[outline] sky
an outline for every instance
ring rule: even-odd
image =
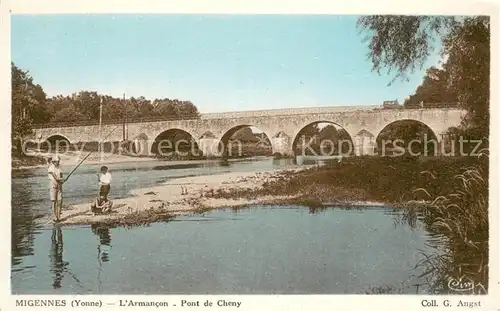
[[[12,15],[11,20],[11,59],[19,67],[30,72],[35,82],[43,87],[48,96],[66,95],[83,90],[95,91],[118,97],[144,96],[148,99],[163,98],[188,100],[194,103],[201,113],[302,107],[380,105],[386,100],[398,100],[401,104],[407,96],[411,95],[422,81],[426,68],[438,64],[440,59],[436,51],[428,60],[424,68],[410,75],[410,81],[398,81],[387,87],[393,76],[372,72],[372,65],[367,56],[369,42],[363,42],[364,35],[356,25],[357,16],[337,15],[106,15],[72,15]]]

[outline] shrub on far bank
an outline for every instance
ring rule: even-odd
[[[315,196],[317,192],[314,188],[323,189],[323,185],[332,187],[329,196],[333,199],[337,196],[336,188],[350,189],[352,193],[361,190],[365,195],[359,196],[359,200],[371,200],[389,203],[397,203],[412,200],[423,200],[427,198],[422,194],[413,191],[425,184],[431,195],[437,195],[452,189],[452,179],[459,172],[465,168],[477,162],[477,158],[469,157],[454,158],[448,157],[435,157],[431,159],[411,157],[355,157],[347,158],[340,162],[333,161],[325,166],[312,168],[286,177],[287,182],[270,182],[266,184],[265,191],[270,193],[281,194],[285,192],[289,194],[301,193],[310,196]],[[320,195],[326,198],[327,194]]]

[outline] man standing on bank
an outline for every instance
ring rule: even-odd
[[[51,163],[48,169],[48,174],[50,185],[50,198],[52,202],[52,217],[54,222],[59,222],[61,213],[62,205],[62,185],[64,182],[62,174],[59,167],[60,165],[60,157],[56,154],[52,159]]]
[[[99,196],[103,196],[106,200],[110,190],[110,184],[112,179],[111,175],[108,171],[108,167],[104,166],[102,166],[98,175],[98,179],[100,187],[99,194]]]

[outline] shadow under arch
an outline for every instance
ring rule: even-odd
[[[231,128],[224,133],[220,139],[218,145],[218,152],[223,158],[232,157],[243,157],[250,156],[250,153],[258,153],[256,155],[263,155],[270,156],[273,154],[274,148],[271,138],[265,131],[257,134],[252,132],[252,127],[257,129],[259,128],[251,124],[241,124],[243,125],[238,125]],[[232,139],[234,134],[246,128],[253,133],[248,132],[244,135],[235,139]]]
[[[41,150],[42,149],[46,149],[51,152],[60,151],[62,151],[61,148],[64,148],[64,151],[68,151],[67,150],[71,144],[71,141],[65,136],[61,134],[53,134],[45,139],[40,145]]]
[[[393,155],[402,155],[408,152],[412,155],[425,155],[434,154],[438,149],[438,140],[437,136],[431,127],[421,121],[413,119],[403,119],[391,122],[384,126],[382,130],[377,134],[375,141],[375,153],[382,156]]]
[[[354,155],[355,149],[354,140],[346,129],[339,124],[331,121],[323,120],[311,122],[302,127],[292,140],[292,149],[295,156],[304,156],[308,155],[315,156],[327,156],[338,155],[347,156]],[[318,126],[320,124],[329,124],[320,129]]]
[[[202,156],[202,153],[193,135],[186,131],[181,129],[176,128],[172,128],[161,132],[155,138],[155,139],[151,145],[150,152],[158,157],[168,157],[176,155],[178,156],[195,157]]]

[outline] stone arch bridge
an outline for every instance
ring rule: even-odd
[[[57,127],[52,125],[36,128],[33,135],[27,138],[39,143],[47,141],[56,136],[62,136],[72,143],[98,141],[113,130],[116,130],[104,141],[122,141],[125,137],[139,145],[142,154],[152,154],[151,146],[158,136],[168,130],[176,129],[189,133],[202,151],[205,156],[220,156],[219,143],[230,136],[238,129],[244,126],[254,126],[261,130],[269,139],[272,145],[273,153],[279,153],[283,155],[293,155],[293,145],[300,131],[308,125],[319,122],[328,122],[336,124],[343,128],[350,136],[354,144],[354,151],[356,155],[372,154],[375,146],[376,139],[384,128],[394,122],[405,120],[412,120],[423,123],[431,129],[440,144],[444,133],[448,128],[459,126],[465,111],[461,109],[450,108],[434,109],[382,109],[378,106],[369,106],[351,107],[340,107],[301,108],[202,114],[200,119],[190,120],[128,122],[123,124],[119,120],[114,124],[102,125],[100,134],[98,125],[72,126],[65,126]]]

